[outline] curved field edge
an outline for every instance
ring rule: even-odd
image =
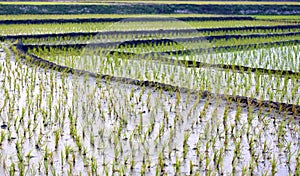
[[[300,34],[300,32],[288,32],[286,33],[264,34],[237,34],[219,35],[215,35],[196,37],[171,37],[167,39],[162,39],[153,37],[153,39],[142,39],[128,40],[120,41],[122,42],[126,42],[131,45],[136,45],[140,43],[151,43],[149,42],[156,43],[161,43],[165,40],[180,42],[189,42],[202,41],[206,40],[212,42],[210,41],[216,40],[220,40],[239,39],[258,38],[275,37],[288,37],[298,35]],[[120,42],[105,42],[107,43],[107,46],[110,46],[112,44],[119,44]],[[2,37],[5,38],[1,40],[13,39],[17,39],[19,38],[9,37]],[[68,44],[65,45],[68,46]]]
[[[300,41],[289,41],[287,42],[282,42],[264,43],[260,45],[259,44],[251,45],[226,46],[222,47],[216,47],[200,50],[202,49],[188,50],[181,50],[161,52],[156,52],[144,53],[140,54],[128,52],[124,52],[112,50],[107,50],[106,53],[113,56],[117,56],[124,57],[124,56],[128,59],[142,60],[151,58],[150,60],[154,60],[161,61],[163,64],[179,66],[189,68],[208,68],[231,69],[237,72],[254,72],[252,73],[258,72],[264,74],[275,74],[279,75],[283,77],[287,76],[288,77],[300,77],[300,72],[297,72],[289,70],[269,69],[256,67],[252,67],[240,65],[224,64],[213,64],[192,60],[187,60],[175,59],[167,57],[164,57],[164,54],[171,55],[180,55],[201,53],[210,52],[224,52],[242,50],[249,50],[249,48],[253,47],[252,49],[262,48],[273,47],[279,44],[282,46],[286,46],[293,45],[300,42]],[[29,45],[17,44],[18,48],[23,50],[24,52],[28,53],[28,51],[34,49],[38,48],[47,49],[53,49],[57,48],[62,49],[66,49],[70,47],[72,48],[95,47],[102,45],[74,45],[73,47],[69,46],[61,45],[49,46],[45,45],[41,46]],[[157,58],[156,56],[160,55],[161,57]]]
[[[246,107],[254,106],[260,109],[264,109],[271,112],[271,111],[275,110],[279,112],[286,112],[290,115],[292,115],[295,117],[299,114],[300,110],[300,106],[298,105],[278,102],[261,100],[255,98],[240,96],[234,96],[222,94],[216,94],[206,91],[202,91],[192,90],[187,88],[170,85],[157,82],[137,80],[129,78],[121,77],[117,77],[109,75],[100,75],[87,71],[75,69],[68,67],[59,65],[49,61],[43,59],[31,54],[29,54],[20,47],[16,46],[16,50],[21,54],[21,58],[28,64],[33,64],[40,67],[47,69],[52,69],[60,72],[64,72],[79,75],[87,75],[91,77],[98,78],[108,82],[120,82],[124,84],[130,84],[139,86],[144,87],[148,87],[167,91],[176,92],[188,93],[201,95],[203,98],[207,97],[216,98],[220,98],[227,101],[232,101],[237,102],[242,104]]]
[[[61,37],[70,36],[74,37],[79,36],[102,35],[106,35],[129,34],[145,34],[143,35],[150,34],[158,34],[173,33],[177,32],[182,33],[186,33],[198,31],[199,32],[217,32],[221,31],[228,32],[240,30],[265,30],[286,29],[299,29],[300,25],[299,24],[293,25],[286,25],[264,26],[256,26],[238,27],[216,28],[204,28],[186,29],[182,29],[160,30],[145,30],[123,31],[108,31],[86,32],[67,32],[63,33],[45,34],[33,34],[11,35],[2,35],[0,36],[0,40],[10,39],[27,38],[40,38],[57,37]]]
[[[35,15],[25,14],[21,16],[19,15],[0,15],[1,18],[2,16],[2,19],[11,20],[34,20],[53,19],[76,19],[95,18],[110,18],[108,19],[115,18],[136,18],[143,17],[147,18],[152,17],[161,17],[178,18],[185,17],[183,18],[190,17],[203,17],[201,18],[210,17],[220,17],[224,15],[204,14],[138,14],[140,15],[134,14],[89,14],[67,15],[69,14],[63,15],[56,14],[50,15]],[[234,17],[234,15],[228,15],[230,16],[225,16],[228,17]]]
[[[195,175],[209,173],[215,174],[246,173],[261,174],[278,173],[299,173],[299,163],[296,159],[300,156],[298,143],[299,135],[299,124],[290,115],[266,112],[258,112],[252,108],[246,109],[234,102],[230,103],[218,99],[214,100],[208,97],[201,99],[200,95],[190,95],[180,94],[181,98],[178,105],[178,92],[168,92],[119,83],[110,83],[103,81],[95,86],[96,92],[87,92],[88,86],[94,86],[96,79],[61,73],[51,70],[23,64],[18,55],[15,55],[16,61],[8,60],[0,62],[5,66],[2,75],[14,74],[15,78],[19,78],[16,83],[22,85],[19,92],[28,92],[32,98],[27,98],[24,94],[20,99],[13,93],[9,94],[8,100],[13,100],[21,103],[33,100],[41,94],[44,94],[42,104],[37,101],[32,101],[31,108],[25,109],[25,118],[19,118],[22,110],[26,105],[19,109],[13,109],[15,113],[11,115],[6,113],[11,106],[4,109],[2,123],[5,123],[1,132],[7,134],[2,144],[3,157],[0,164],[7,167],[0,167],[0,172],[7,175],[10,170],[17,174],[29,171],[30,175],[43,174],[61,174],[68,173],[75,175],[94,173],[94,175],[121,174],[140,175],[144,173],[174,175],[178,173]],[[10,79],[6,75],[3,90],[11,91],[14,86],[5,84]],[[28,130],[27,120],[34,122]],[[150,106],[147,105],[147,96],[150,97]],[[122,107],[127,107],[126,112],[122,113]],[[38,82],[39,86],[29,86]],[[19,103],[15,103],[13,107],[19,107]],[[52,110],[48,107],[54,107],[53,112],[47,115]],[[272,163],[276,163],[275,167],[270,168]],[[9,128],[14,135],[9,135]],[[24,121],[25,125],[17,126]],[[31,77],[38,80],[32,82]],[[256,167],[264,169],[257,171]],[[108,105],[112,100],[113,106]],[[216,160],[220,156],[221,162]],[[144,167],[151,167],[143,171]],[[138,100],[141,94],[143,99]],[[109,108],[117,110],[109,111]],[[37,122],[38,128],[34,128]],[[253,164],[252,160],[258,161]],[[21,73],[19,77],[16,73]],[[38,115],[33,117],[33,113]]]
[[[148,39],[128,40],[112,42],[105,42],[83,43],[73,43],[67,44],[69,43],[61,44],[23,44],[22,40],[17,41],[22,44],[24,48],[29,49],[37,48],[39,47],[48,49],[51,48],[61,48],[59,49],[66,48],[81,48],[89,46],[90,47],[101,47],[106,48],[120,46],[137,46],[143,44],[160,44],[175,43],[179,44],[184,45],[184,42],[202,42],[208,45],[205,47],[215,51],[218,51],[242,48],[250,48],[254,46],[258,46],[278,45],[283,44],[281,45],[296,44],[300,41],[296,39],[292,40],[285,40],[284,36],[285,37],[289,37],[300,34],[300,33],[295,33],[281,34],[251,35],[233,35],[219,36],[203,37],[181,38],[177,38],[155,39]],[[269,37],[272,38],[278,36],[280,40],[273,42],[263,42],[243,44],[227,45],[214,46],[214,45],[210,43],[206,43],[207,41],[212,42],[216,42],[216,40],[220,40],[239,39],[264,38],[264,39]],[[198,49],[202,50],[200,48],[194,47],[189,47],[189,50],[167,51],[165,53],[184,53],[184,52],[188,53],[195,48],[195,52]],[[284,37],[282,39],[280,37]]]
[[[23,20],[51,20],[58,19],[56,20],[67,19],[77,19],[102,18],[107,19],[120,18],[124,19],[125,18],[161,18],[159,17],[168,18],[192,18],[190,19],[197,18],[201,18],[208,19],[212,17],[216,17],[221,18],[228,17],[232,18],[237,17],[237,18],[244,17],[249,17],[253,18],[257,20],[277,20],[282,21],[280,20],[289,21],[299,21],[300,16],[298,15],[253,15],[249,16],[231,15],[227,15],[205,14],[137,14],[139,15],[135,14],[134,15],[130,14],[89,14],[67,15],[56,15],[58,14],[52,15],[29,15],[23,14],[22,16],[18,15],[0,15],[0,19],[1,18],[8,21]]]

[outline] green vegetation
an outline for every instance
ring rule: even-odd
[[[124,13],[123,4],[111,5],[108,0],[100,3],[110,4],[105,8],[94,1],[90,13],[101,7],[105,15],[98,14],[70,15],[29,15],[48,10],[55,9],[54,13],[78,13],[76,8],[89,7],[88,3],[34,2],[2,2],[0,8],[7,7],[3,12],[7,13],[11,7],[17,7],[14,13],[28,12],[27,16],[0,16],[6,20],[28,20],[28,24],[1,24],[0,65],[0,175],[277,175],[299,175],[300,169],[300,96],[299,92],[300,68],[300,36],[298,16],[263,16],[261,12],[251,20],[232,19],[222,20],[188,20],[194,17],[219,17],[218,15],[176,14],[166,15],[169,20],[147,19],[132,20],[129,14],[112,16],[123,20],[116,23],[110,22],[47,22],[48,19],[108,18],[112,6],[120,13]],[[151,8],[169,7],[160,13],[178,8],[180,3],[184,8],[204,7],[206,3],[213,4],[217,2],[167,1],[133,1],[137,3],[146,3],[150,5],[133,4],[125,11],[142,6],[145,14],[138,17],[157,17],[161,16],[147,14]],[[229,6],[233,8],[228,14],[247,9],[262,7],[259,11],[267,7],[256,2],[218,2],[223,5],[222,11],[213,5],[205,6],[219,14]],[[297,14],[298,2],[262,2],[270,8],[286,9],[283,13],[294,9]],[[36,20],[46,20],[40,24],[35,24]],[[185,17],[186,21],[171,19]]]
[[[34,15],[25,14],[21,15],[0,15],[0,19],[5,20],[25,20],[32,19],[30,20],[51,19],[79,19],[100,18],[138,18],[151,17],[155,18],[164,17],[174,18],[187,17],[234,17],[246,16],[244,15],[229,15],[207,14],[137,14],[88,14],[66,15],[56,15],[58,14],[52,15]],[[253,17],[259,20],[283,20],[292,21],[299,20],[300,16],[298,15],[251,15],[251,17]]]
[[[216,93],[226,93],[222,91],[226,91],[232,92],[236,95],[245,96],[250,95],[258,98],[269,99],[269,95],[274,94],[272,101],[281,102],[284,100],[288,102],[298,104],[299,99],[291,96],[289,92],[285,91],[280,91],[268,89],[269,86],[274,87],[280,84],[283,78],[280,74],[280,70],[290,70],[296,72],[300,72],[299,67],[299,63],[296,58],[296,55],[299,51],[299,47],[277,47],[269,49],[261,49],[250,51],[241,51],[232,53],[206,54],[198,55],[194,53],[187,55],[177,55],[172,57],[176,60],[187,60],[198,61],[209,64],[220,64],[244,66],[255,68],[265,68],[278,70],[279,75],[268,74],[266,75],[259,72],[249,73],[245,71],[241,73],[231,69],[225,70],[215,70],[212,68],[195,68],[191,71],[187,68],[176,66],[176,62],[172,64],[163,62],[163,55],[159,63],[159,58],[155,59],[147,56],[144,60],[142,56],[131,59],[131,56],[121,55],[119,59],[115,58],[112,59],[104,54],[106,50],[102,49],[98,50],[86,48],[82,51],[69,49],[59,50],[52,49],[48,50],[39,49],[29,52],[33,54],[50,61],[58,64],[82,70],[85,70],[106,75],[113,75],[119,77],[129,77],[134,79],[155,81],[187,88],[194,90],[211,90]],[[255,80],[250,79],[253,76],[258,78],[261,74],[265,78],[259,83]],[[277,50],[278,55],[271,57],[273,58],[261,57],[270,55]],[[152,46],[154,52],[158,49],[167,47],[166,46]],[[240,80],[239,85],[239,91],[235,90],[237,85],[236,80]],[[143,50],[137,47],[134,53],[139,53]],[[281,58],[285,56],[289,52],[289,57],[282,61]],[[134,52],[125,47],[121,51]],[[259,87],[260,90],[248,89],[255,86]],[[217,84],[221,84],[226,89],[214,90],[222,86]],[[272,86],[265,82],[272,83]],[[242,58],[248,58],[244,61]],[[292,79],[296,80],[297,76]],[[137,75],[137,67],[139,71]],[[151,69],[151,72],[146,71]]]
[[[268,15],[259,15],[255,16],[252,16],[256,18],[256,19],[263,20],[272,20],[281,21],[294,22],[298,22],[299,24],[300,20],[300,16],[298,15],[282,15],[276,16],[272,15],[274,16]]]
[[[212,21],[205,21],[197,22],[193,21],[189,22],[185,22],[177,20],[158,22],[128,22],[125,20],[119,23],[111,23],[107,22],[103,23],[71,23],[49,24],[18,24],[0,25],[0,31],[2,35],[10,35],[14,34],[18,35],[23,34],[47,34],[56,33],[79,32],[97,32],[109,30],[121,31],[136,30],[148,30],[171,29],[182,29],[205,28],[210,28],[233,27],[256,26],[266,26],[287,25],[291,24],[286,22],[266,21]]]
[[[221,17],[225,15],[205,14],[137,14],[110,14],[79,14],[77,15],[20,15],[0,15],[0,19],[7,20],[26,20],[31,19],[35,20],[42,19],[74,19],[103,18],[133,18],[152,17],[168,17],[172,18],[185,17]],[[229,15],[230,17],[233,15]]]

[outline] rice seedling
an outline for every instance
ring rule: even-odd
[[[205,41],[214,47],[245,45],[250,47],[241,49],[198,52],[182,52],[162,53],[170,51],[182,51],[186,49],[200,48],[201,42],[187,40],[183,42],[170,40],[180,37],[184,39],[198,36],[257,34],[299,32],[299,28],[278,28],[274,26],[283,25],[289,26],[289,22],[243,21],[226,21],[189,22],[184,27],[173,21],[155,22],[122,22],[125,26],[115,29],[122,33],[100,34],[96,36],[89,35],[30,38],[22,39],[23,44],[5,42],[1,43],[0,62],[0,122],[1,126],[0,135],[1,156],[0,161],[4,166],[0,169],[0,173],[12,175],[33,174],[48,175],[155,175],[205,175],[248,175],[275,175],[279,173],[299,175],[299,84],[299,45],[294,43],[287,45],[279,44],[283,41],[290,41],[298,39],[299,35],[258,37],[253,36]],[[2,34],[25,34],[50,33],[56,31],[60,33],[75,32],[97,32],[106,28],[111,23],[96,23],[33,24],[23,25],[0,26]],[[102,43],[121,42],[118,46],[95,47],[91,44],[81,48],[80,44],[94,41]],[[222,27],[224,29],[192,33],[184,32],[183,29],[209,28]],[[273,41],[279,42],[268,47],[254,47],[252,43],[269,43]],[[247,28],[245,26],[262,26],[269,25],[275,29]],[[171,39],[165,42],[155,42],[149,39]],[[149,33],[141,33],[136,30],[154,30]],[[133,43],[144,40],[151,43]],[[237,27],[227,31],[225,27]]]

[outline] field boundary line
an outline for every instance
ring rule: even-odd
[[[158,30],[142,30],[120,31],[106,31],[84,32],[74,32],[43,34],[32,34],[10,35],[2,35],[0,36],[0,40],[10,39],[29,38],[33,38],[64,37],[69,36],[73,37],[80,36],[86,36],[103,35],[132,34],[155,34],[176,33],[188,33],[197,31],[200,32],[215,32],[222,31],[226,32],[240,30],[261,30],[292,29],[299,29],[300,25],[298,24],[296,25],[289,25],[267,26],[260,26],[244,27],[240,27],[218,28],[204,28],[184,29],[180,29]]]
[[[105,81],[110,82],[110,81],[119,82],[126,84],[130,84],[144,87],[148,87],[156,89],[161,89],[167,91],[176,92],[197,94],[202,96],[203,98],[208,97],[217,98],[221,98],[228,101],[232,101],[244,104],[245,107],[252,107],[254,106],[260,108],[267,108],[271,112],[272,110],[276,110],[280,112],[287,112],[295,117],[300,113],[300,106],[295,104],[291,104],[266,100],[261,100],[254,98],[242,96],[237,95],[237,96],[222,94],[217,94],[207,91],[193,90],[188,88],[175,86],[174,85],[166,84],[158,82],[137,80],[135,79],[123,77],[117,77],[110,75],[102,75],[83,70],[80,70],[60,65],[53,62],[48,61],[32,54],[27,53],[22,47],[22,45],[16,45],[16,49],[25,56],[29,56],[30,60],[23,58],[27,64],[30,63],[46,69],[51,69],[56,71],[69,73],[79,75],[87,75],[96,78],[100,78]]]

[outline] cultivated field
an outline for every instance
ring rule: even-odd
[[[300,20],[299,15],[261,15],[169,14],[158,15],[108,14],[67,14],[63,15],[45,14],[10,15],[1,13],[0,18],[0,156],[0,175],[300,175]],[[218,4],[236,4],[259,5],[259,2],[231,2],[225,1]],[[152,1],[156,4],[183,4],[179,1]],[[299,2],[262,2],[262,4],[291,4],[298,6]],[[187,1],[188,3],[213,4],[218,2],[197,2]],[[52,3],[22,2],[26,4],[39,5]],[[148,4],[148,1],[133,1],[139,4]],[[130,3],[128,0],[114,3]]]

